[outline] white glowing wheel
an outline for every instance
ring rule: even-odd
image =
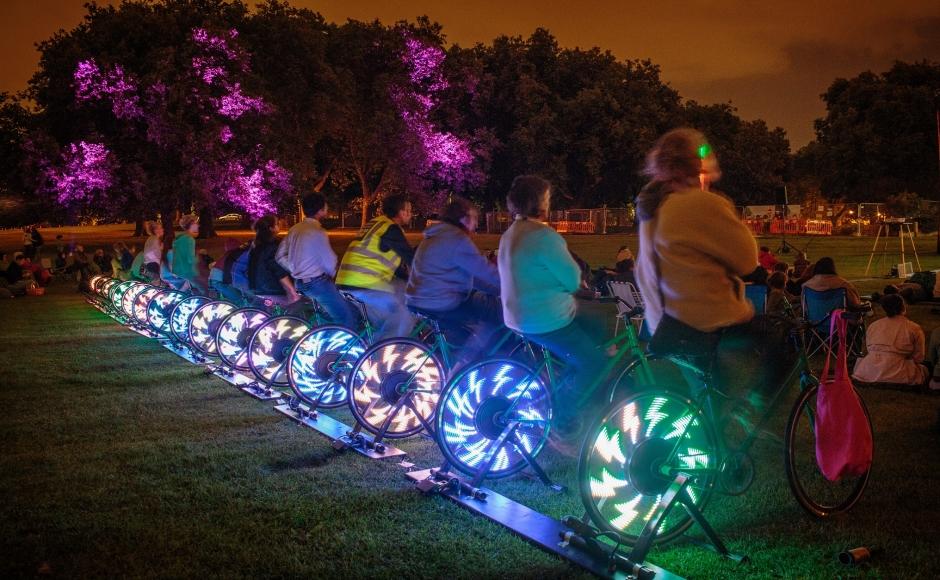
[[[108,297],[111,303],[112,308],[120,313],[121,311],[124,294],[133,287],[134,283],[126,281],[122,281],[112,286],[108,291]]]
[[[204,354],[217,357],[218,352],[216,337],[223,319],[233,312],[237,308],[232,303],[224,301],[211,301],[200,307],[191,317],[188,330],[192,345],[198,350]]]
[[[209,302],[208,298],[200,296],[189,296],[176,304],[171,312],[169,325],[173,337],[180,342],[186,343],[190,343],[190,338],[188,334],[189,322],[192,316],[199,307]]]
[[[656,510],[660,500],[674,479],[662,471],[688,473],[691,483],[685,488],[697,508],[703,509],[712,492],[718,469],[718,447],[715,434],[691,401],[684,396],[661,390],[651,390],[631,395],[615,403],[594,422],[582,447],[578,477],[582,500],[592,521],[600,530],[617,532],[627,545],[635,542]],[[665,543],[681,535],[693,522],[686,510],[674,509],[659,528],[655,542]]]
[[[296,343],[310,330],[310,326],[302,319],[288,316],[272,318],[261,324],[250,340],[248,350],[248,362],[251,370],[257,378],[270,385],[277,386],[284,386],[288,384],[287,371],[288,361],[291,351]]]
[[[121,312],[130,320],[134,320],[134,309],[135,301],[138,295],[150,285],[137,282],[130,282],[133,284],[123,295],[121,303]]]
[[[133,308],[133,319],[141,325],[148,326],[147,313],[147,308],[152,298],[162,291],[156,287],[148,285],[145,289],[138,294],[135,300]]]
[[[170,315],[175,305],[187,297],[185,294],[174,290],[162,290],[155,295],[149,302],[147,306],[146,317],[147,323],[153,332],[166,336],[171,336],[170,321]]]
[[[377,435],[388,424],[383,436],[394,438],[409,437],[421,431],[423,426],[418,413],[428,425],[433,425],[439,396],[443,387],[444,375],[443,366],[431,352],[428,346],[416,340],[401,338],[394,338],[377,343],[364,352],[353,369],[349,382],[349,403],[352,413],[362,427]]]
[[[90,287],[93,293],[100,294],[101,290],[101,286],[108,280],[108,277],[103,275],[94,275],[90,280]]]
[[[257,329],[271,317],[265,310],[250,308],[244,308],[234,311],[221,322],[217,333],[216,340],[218,354],[226,365],[240,371],[250,371],[250,366],[248,360],[248,349],[250,341]]]
[[[329,325],[313,329],[295,345],[288,364],[288,380],[293,391],[304,401],[325,408],[335,408],[346,404],[348,397],[346,384],[353,366],[366,349],[366,342],[345,326]]]
[[[510,359],[491,359],[474,364],[464,369],[450,381],[441,398],[437,420],[437,440],[446,459],[459,470],[469,475],[475,475],[492,447],[511,421],[519,422],[515,437],[508,439],[496,452],[495,459],[485,476],[495,478],[509,476],[528,465],[519,447],[532,457],[538,455],[547,440],[552,413],[551,394],[541,378],[529,367]]]
[[[99,294],[104,301],[111,301],[111,290],[116,286],[121,283],[121,281],[113,278],[107,278],[99,287]]]

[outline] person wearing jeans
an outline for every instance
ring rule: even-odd
[[[508,209],[514,216],[514,222],[501,237],[498,254],[498,264],[505,324],[546,349],[565,362],[567,375],[554,394],[553,421],[562,446],[568,451],[577,443],[577,435],[584,427],[589,417],[582,416],[594,395],[589,389],[606,365],[606,354],[599,347],[590,319],[583,310],[579,311],[573,294],[581,288],[581,271],[562,237],[550,227],[539,220],[547,216],[550,197],[550,183],[536,176],[524,175],[515,178],[507,198]]]
[[[356,318],[353,310],[337,289],[333,279],[336,271],[337,257],[330,245],[328,236],[319,221],[327,214],[327,206],[324,196],[314,191],[303,198],[302,203],[305,219],[292,227],[281,244],[276,255],[277,262],[293,276],[297,292],[313,300],[320,305],[334,323],[351,328],[355,327]]]

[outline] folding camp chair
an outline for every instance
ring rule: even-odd
[[[754,307],[756,314],[762,314],[766,312],[766,307],[769,288],[762,284],[745,284],[745,297]]]
[[[621,299],[616,301],[617,313],[614,335],[619,332],[620,323],[628,324],[631,321],[625,320],[626,315],[635,308],[645,306],[639,290],[632,283],[624,281],[608,281],[608,287],[612,296]]]
[[[803,317],[810,325],[809,331],[811,335],[807,341],[810,357],[824,350],[827,356],[834,356],[828,345],[830,332],[831,314],[834,309],[847,309],[847,294],[844,288],[819,291],[804,287],[802,291],[802,299]],[[865,323],[864,316],[859,315],[857,324],[850,325],[848,337],[848,352],[850,360],[863,356],[865,345]],[[833,349],[838,348],[834,338]]]

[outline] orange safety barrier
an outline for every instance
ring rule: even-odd
[[[591,234],[595,233],[595,226],[594,222],[588,221],[559,221],[551,224],[558,233],[574,233]]]

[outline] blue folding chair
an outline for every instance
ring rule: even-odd
[[[762,284],[745,284],[745,297],[754,307],[756,314],[762,314],[766,312],[767,296],[768,296],[769,288]]]
[[[804,287],[802,291],[802,299],[803,317],[810,325],[811,336],[808,341],[810,356],[814,355],[825,348],[827,357],[833,355],[828,346],[831,324],[831,313],[836,309],[847,309],[847,294],[844,288],[819,291]],[[865,331],[864,316],[858,316],[858,323],[852,326],[849,330],[848,342],[849,358],[852,359],[863,356]],[[834,341],[833,349],[838,348]]]

